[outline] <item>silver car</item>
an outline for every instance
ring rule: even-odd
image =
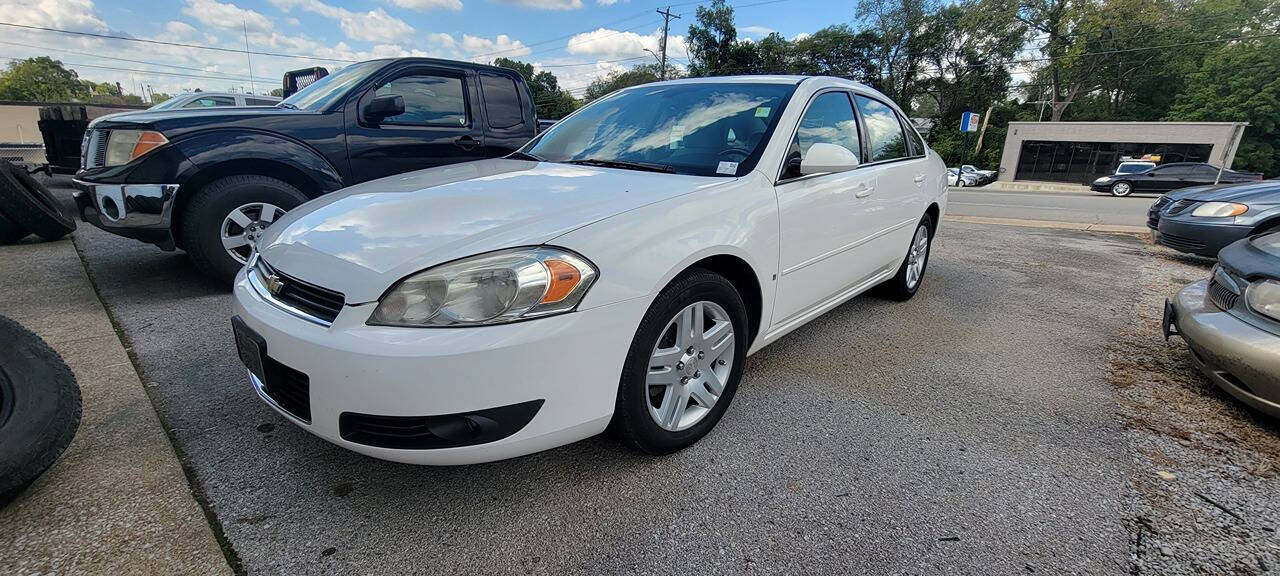
[[[1210,278],[1185,286],[1171,302],[1166,299],[1163,323],[1164,336],[1179,335],[1187,342],[1195,365],[1218,386],[1249,405],[1280,419],[1280,231],[1240,240],[1224,248]]]

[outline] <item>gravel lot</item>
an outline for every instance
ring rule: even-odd
[[[752,357],[734,405],[713,433],[688,451],[661,458],[639,456],[602,437],[516,460],[462,468],[413,467],[367,459],[313,438],[274,414],[250,391],[230,338],[228,293],[199,279],[183,257],[82,226],[76,240],[103,299],[120,325],[160,414],[178,442],[243,569],[254,574],[381,573],[686,573],[692,566],[709,573],[1011,574],[1016,573],[1260,573],[1279,565],[1277,426],[1245,411],[1192,372],[1181,342],[1166,344],[1156,335],[1160,300],[1178,284],[1207,275],[1205,264],[1175,260],[1138,237],[945,222],[925,282],[915,300],[900,304],[860,296]],[[1197,492],[1237,513],[1239,520],[1197,496]]]

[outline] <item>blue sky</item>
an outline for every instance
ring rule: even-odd
[[[699,1],[605,0],[0,0],[0,22],[243,50],[247,27],[249,50],[304,56],[299,58],[252,55],[254,86],[259,93],[278,86],[283,71],[320,64],[333,69],[346,62],[386,56],[415,55],[482,61],[504,56],[535,63],[560,77],[562,85],[579,94],[592,78],[653,60],[644,48],[656,49],[662,21],[654,9],[668,5],[683,18],[673,21],[669,51],[677,65],[686,62],[683,39]],[[118,82],[135,94],[143,84],[158,92],[178,92],[197,87],[207,90],[250,90],[249,65],[244,54],[140,43],[0,26],[0,56],[11,58],[47,55],[64,61],[86,79]],[[758,38],[774,30],[790,38],[851,19],[854,3],[823,0],[732,0],[740,35]]]

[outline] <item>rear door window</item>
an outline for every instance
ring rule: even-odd
[[[235,106],[236,104],[234,97],[226,96],[202,96],[183,106],[183,108],[199,108],[210,107]]]
[[[862,115],[867,134],[870,151],[869,162],[885,161],[909,156],[903,129],[894,110],[882,102],[856,94],[855,100]]]
[[[463,80],[457,77],[422,74],[411,74],[396,78],[377,87],[376,96],[400,95],[404,101],[405,111],[401,114],[385,118],[379,123],[395,125],[463,127],[469,124]]]
[[[525,120],[525,107],[522,102],[521,95],[514,79],[508,76],[488,73],[481,73],[480,78],[488,121],[491,128],[500,129],[510,128],[521,125]]]

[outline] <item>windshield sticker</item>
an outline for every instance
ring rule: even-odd
[[[672,126],[669,138],[669,148],[673,150],[679,149],[685,133],[685,127],[681,124]]]
[[[732,175],[736,174],[738,166],[738,162],[720,161],[716,171],[717,174],[725,174]]]
[[[755,111],[755,117],[762,118],[767,118],[771,111],[771,107],[757,107]]]

